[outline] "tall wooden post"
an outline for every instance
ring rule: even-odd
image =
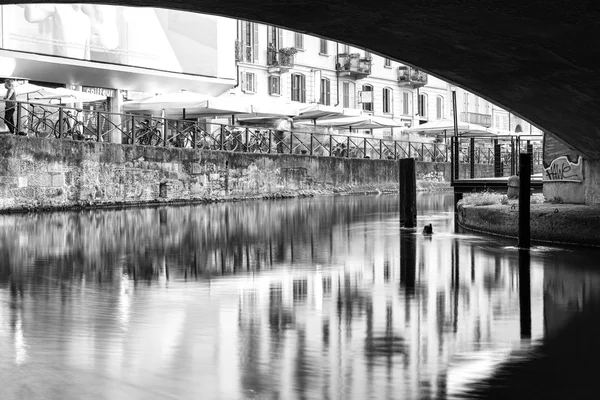
[[[531,175],[531,154],[527,153],[521,153],[519,156],[519,177],[520,181],[519,188],[519,225],[518,247],[521,248],[530,248],[530,197]]]
[[[503,175],[503,169],[501,155],[501,146],[498,141],[498,139],[494,139],[494,176],[497,177],[502,177]]]
[[[470,177],[471,179],[475,178],[475,138],[471,137],[473,138],[470,138],[470,156],[469,154],[470,162]]]
[[[415,161],[413,158],[399,159],[399,179],[400,211],[400,222],[401,226],[411,228],[416,227],[417,214],[416,201],[416,186]]]

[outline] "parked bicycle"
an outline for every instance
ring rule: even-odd
[[[247,152],[258,153],[268,153],[270,147],[269,143],[268,136],[263,133],[263,132],[259,130],[255,130],[254,132],[249,132],[249,138],[247,148]]]
[[[41,106],[36,106],[29,115],[31,123],[29,127],[31,129],[31,133],[35,136],[45,138],[53,135],[54,131],[54,123],[50,117],[57,112],[52,112]],[[42,114],[41,116],[35,113],[35,109],[42,109]]]
[[[136,121],[136,144],[156,146],[160,144],[163,141],[162,136],[162,123],[159,121],[154,121],[149,119],[145,119],[142,121]]]
[[[80,117],[80,113],[84,113],[82,109],[76,109],[74,113],[73,111],[64,109],[62,120],[57,120],[54,124],[53,130],[56,138],[69,138],[75,140],[93,140],[92,135],[86,135],[86,129],[84,123]]]

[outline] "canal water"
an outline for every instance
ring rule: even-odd
[[[214,204],[208,205],[0,216],[0,399],[401,399],[487,397],[561,398],[579,388],[584,398],[582,380],[593,375],[600,336],[595,322],[600,308],[600,251],[536,246],[529,252],[518,252],[513,241],[479,234],[455,232],[452,194],[419,194],[419,226],[418,231],[399,229],[398,196],[353,196]],[[424,223],[433,223],[433,236],[423,236],[420,232]]]

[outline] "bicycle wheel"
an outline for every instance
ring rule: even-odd
[[[51,121],[48,120],[44,118],[38,120],[36,124],[33,127],[33,133],[36,137],[40,137],[44,138],[52,136],[54,131],[54,126]]]
[[[57,139],[61,137],[61,131],[62,133],[62,137],[65,138],[70,137],[72,136],[72,132],[70,129],[69,123],[65,120],[63,118],[62,122],[57,120],[54,124],[53,129],[54,135]],[[62,132],[61,129],[61,124],[62,126]]]

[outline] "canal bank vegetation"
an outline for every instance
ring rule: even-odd
[[[466,206],[478,206],[501,205],[518,205],[518,199],[509,199],[506,194],[498,193],[491,191],[465,194],[458,204]],[[531,204],[540,204],[546,202],[543,194],[537,193],[531,195]]]

